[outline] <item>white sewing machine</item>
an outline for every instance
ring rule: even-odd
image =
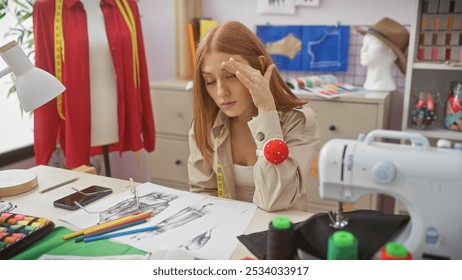
[[[462,146],[459,142],[455,148],[438,148],[430,147],[428,139],[419,134],[406,132],[385,130],[374,130],[365,137],[361,137],[357,140],[335,139],[329,141],[320,150],[319,164],[320,195],[323,199],[354,203],[363,195],[369,193],[380,193],[389,195],[394,197],[402,203],[410,214],[411,220],[404,231],[398,234],[394,240],[405,245],[412,254],[414,259],[462,259]],[[401,144],[378,142],[376,138],[407,140]]]

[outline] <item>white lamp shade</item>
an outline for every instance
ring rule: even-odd
[[[39,68],[33,68],[28,71],[20,75],[16,76],[16,88],[19,100],[24,111],[29,112],[41,106],[57,96],[66,89],[53,75]]]
[[[63,92],[65,88],[59,80],[49,73],[41,69],[34,67],[21,48],[17,44],[14,40],[0,48],[0,55],[6,63],[8,67],[0,72],[0,77],[8,73],[13,72],[16,77],[16,90],[22,107],[27,113],[35,109],[49,101]]]

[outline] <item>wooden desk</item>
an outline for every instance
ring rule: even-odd
[[[92,185],[99,185],[113,188],[114,195],[128,190],[128,179],[124,180],[107,177],[68,170],[52,167],[42,165],[31,168],[30,170],[36,172],[38,177],[39,187],[25,193],[14,196],[2,198],[3,200],[11,202],[18,206],[13,212],[46,218],[51,220],[58,226],[64,226],[74,230],[80,229],[73,225],[63,221],[58,219],[70,212],[53,206],[53,201],[59,198],[74,192],[71,187],[79,189]],[[293,222],[299,222],[304,220],[311,216],[311,213],[296,211],[283,211],[268,213],[258,208],[255,214],[244,233],[247,234],[259,231],[266,230],[272,217],[279,215],[285,215],[291,218]],[[240,259],[247,256],[254,256],[239,241],[230,259]],[[40,194],[39,189],[56,184],[77,176],[81,178],[74,182],[44,193]]]

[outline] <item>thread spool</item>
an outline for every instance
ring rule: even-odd
[[[266,259],[271,260],[286,260],[293,259],[296,253],[294,241],[294,227],[291,221],[288,217],[284,216],[278,216],[273,218],[269,225],[268,235],[267,242],[267,250]]]
[[[327,74],[323,75],[316,75],[294,78],[288,79],[286,82],[290,89],[299,90],[303,88],[310,88],[321,87],[328,84],[334,84],[339,83],[337,79],[334,75],[330,74]]]
[[[340,230],[335,232],[329,237],[328,241],[328,245],[327,260],[356,260],[358,257],[358,242],[355,236],[351,232]]]
[[[388,242],[386,245],[381,248],[380,253],[380,259],[383,260],[411,260],[413,256],[409,253],[407,249],[403,244],[395,242]]]

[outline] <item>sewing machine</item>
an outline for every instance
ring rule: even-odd
[[[430,147],[428,139],[416,133],[386,130],[374,130],[365,136],[361,134],[358,140],[334,139],[329,141],[321,148],[319,160],[319,189],[321,198],[341,202],[355,203],[362,195],[369,193],[380,193],[393,196],[405,206],[410,215],[411,220],[405,229],[393,239],[405,245],[412,254],[414,259],[462,259],[462,145],[458,142],[454,148],[440,148]],[[336,223],[339,228],[345,227],[348,231],[347,221],[342,220],[341,206]],[[402,144],[379,142],[377,138],[399,140]]]

